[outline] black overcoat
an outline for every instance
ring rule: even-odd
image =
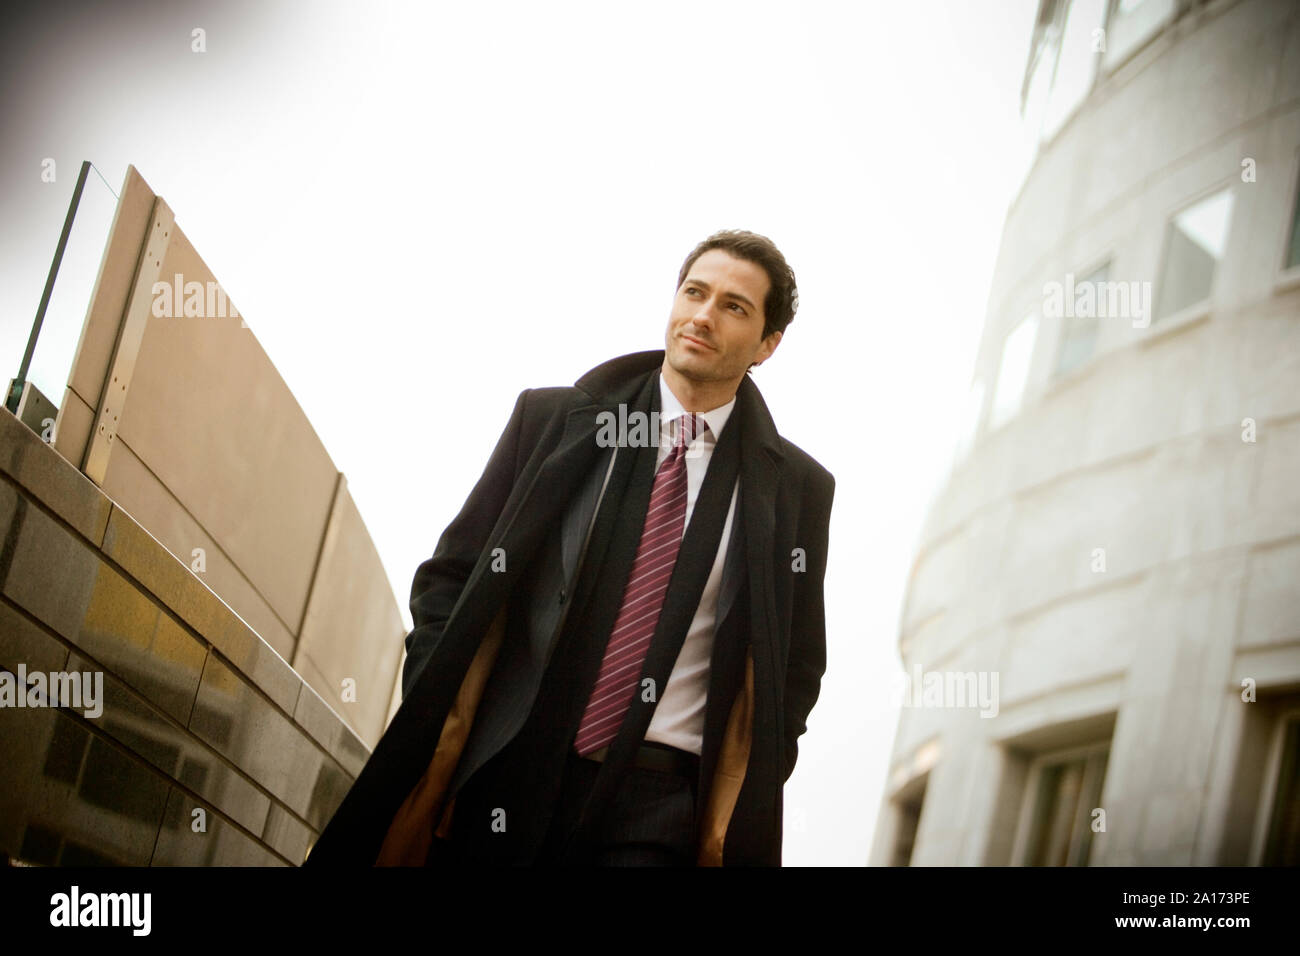
[[[664,351],[626,355],[597,366],[570,387],[523,391],[484,471],[463,507],[414,576],[410,604],[413,620],[402,677],[403,701],[362,771],[311,850],[305,865],[423,865],[435,832],[447,834],[458,785],[517,732],[536,693],[578,569],[586,528],[599,500],[602,448],[596,437],[602,424],[628,406],[663,365]],[[698,862],[702,865],[780,865],[782,837],[782,795],[826,667],[823,586],[834,479],[826,469],[779,434],[756,386],[748,375],[741,382],[729,427],[741,428],[740,495],[722,578],[700,765]],[[545,546],[558,556],[550,582],[531,579],[527,627],[506,628],[506,611],[521,574]],[[495,692],[484,698],[489,675]],[[502,645],[508,633],[520,646]]]

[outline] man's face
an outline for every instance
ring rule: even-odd
[[[770,280],[762,267],[752,262],[736,258],[723,249],[710,249],[698,257],[677,291],[666,333],[666,362],[684,378],[700,383],[739,381],[752,363],[761,362],[771,355],[781,337],[781,332],[774,332],[765,339],[762,335],[765,323],[763,304],[770,286]]]

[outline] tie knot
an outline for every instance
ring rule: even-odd
[[[702,431],[708,427],[706,422],[694,413],[686,413],[679,417],[678,421],[677,446],[689,445]]]

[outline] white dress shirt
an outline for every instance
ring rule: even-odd
[[[662,690],[645,738],[698,754],[701,750],[719,591],[727,547],[730,539],[739,483],[737,476],[715,558],[697,609],[666,686]],[[689,445],[685,456],[687,471],[687,502],[683,534],[690,521],[716,443],[737,401],[734,396],[731,401],[717,408],[697,414],[710,426]],[[686,412],[665,381],[661,371],[659,381],[661,405],[660,438],[656,470],[670,452],[675,441],[679,417]]]

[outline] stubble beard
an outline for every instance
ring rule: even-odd
[[[684,360],[680,353],[685,348],[678,345],[678,356],[675,361],[671,352],[669,362],[670,366],[683,378],[694,383],[704,384],[728,380],[730,376],[726,375],[711,363],[703,363],[697,364],[690,362],[687,355]]]

